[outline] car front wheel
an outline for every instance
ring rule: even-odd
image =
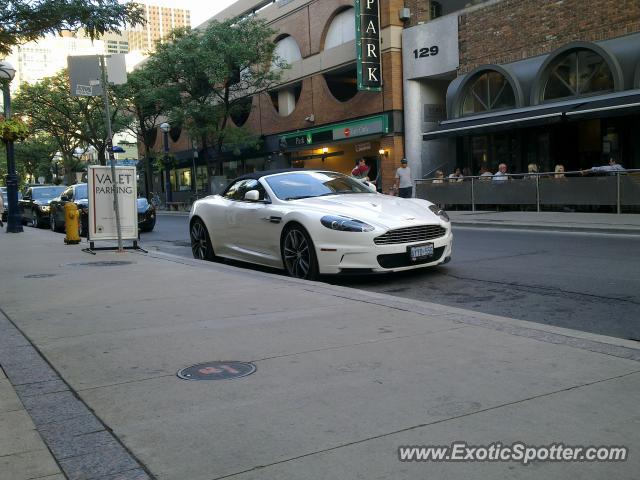
[[[212,261],[215,259],[215,255],[211,241],[206,227],[202,220],[197,218],[192,221],[190,229],[190,236],[192,253],[194,258],[202,260]]]
[[[318,274],[318,264],[314,246],[312,241],[305,229],[298,225],[286,227],[281,244],[281,251],[283,263],[288,274],[292,277],[309,280],[313,280],[317,278]]]

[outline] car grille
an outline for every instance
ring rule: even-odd
[[[446,229],[438,225],[421,225],[391,230],[382,235],[375,238],[373,242],[377,245],[397,244],[426,241],[439,238],[445,235]]]
[[[384,268],[399,268],[434,262],[440,260],[446,247],[442,246],[434,249],[434,254],[433,256],[422,260],[416,261],[411,260],[408,253],[383,254],[376,257],[380,266]]]

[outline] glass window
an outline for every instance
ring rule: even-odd
[[[63,187],[40,187],[32,189],[32,194],[34,199],[50,199],[54,198],[58,196],[63,192],[66,187],[62,186]]]
[[[198,191],[203,191],[208,190],[207,183],[206,166],[198,166],[196,170],[196,187]]]
[[[363,184],[352,178],[342,174],[334,172],[312,172],[308,173],[290,173],[266,177],[267,182],[277,197],[284,200],[291,200],[314,197],[343,194],[372,193]]]
[[[172,187],[174,191],[187,191],[191,190],[191,179],[192,173],[190,168],[183,168],[172,171],[171,177],[172,183]]]
[[[302,56],[298,45],[294,38],[288,35],[287,37],[283,38],[277,42],[274,52],[274,58],[273,67],[277,67],[276,61],[285,62],[289,64],[293,63],[302,59]]]
[[[324,50],[333,48],[353,40],[355,40],[356,35],[355,26],[355,8],[350,8],[335,16],[330,25],[327,32],[325,41]]]
[[[569,52],[561,56],[549,66],[549,73],[542,94],[542,101],[552,100],[576,96],[613,91],[614,87],[613,75],[604,59],[595,52],[585,49],[580,49]]]
[[[467,86],[462,107],[462,115],[465,116],[489,111],[516,107],[515,95],[513,89],[508,81],[500,72],[488,71],[480,75]]]
[[[75,198],[76,200],[81,199],[86,199],[88,198],[87,185],[83,184],[81,185],[76,186],[75,194]]]
[[[251,190],[257,190],[260,194],[259,199],[264,201],[266,193],[263,186],[255,179],[243,179],[245,180],[240,180],[232,184],[226,191],[223,195],[226,198],[230,200],[234,200],[238,201],[243,200],[246,193]]]

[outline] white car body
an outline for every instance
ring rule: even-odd
[[[194,202],[190,214],[190,226],[196,217],[201,219],[206,228],[216,256],[284,269],[281,247],[283,231],[288,225],[299,224],[305,229],[312,241],[320,274],[391,272],[428,267],[448,262],[452,252],[451,222],[428,209],[434,204],[420,199],[407,199],[375,193],[340,194],[291,200],[279,199],[266,181],[274,175],[287,175],[293,172],[270,174],[264,171],[264,176],[257,178],[269,197],[267,201],[231,200],[220,195],[209,196]],[[373,227],[371,231],[348,231],[334,230],[323,225],[320,220],[327,215],[340,216],[361,221]],[[434,254],[432,258],[413,261],[409,258],[408,247],[432,243]],[[397,229],[410,229],[395,233],[414,232],[407,237],[401,236],[395,238],[399,243],[386,243],[378,237]],[[295,173],[314,174],[324,172],[316,170],[296,170]],[[431,233],[432,239],[425,234],[416,236],[416,229]]]

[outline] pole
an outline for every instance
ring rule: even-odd
[[[115,159],[113,151],[113,138],[110,114],[110,110],[108,94],[108,85],[106,71],[105,55],[99,55],[101,70],[101,80],[103,92],[103,97],[105,108],[105,116],[107,131],[107,150],[110,162],[113,191],[113,201],[116,220],[116,224],[118,244],[118,253],[124,253],[122,238],[121,224],[120,220],[116,172],[115,163]]]
[[[170,169],[168,155],[169,149],[168,132],[163,131],[164,137],[163,136],[164,144],[164,153],[165,175],[165,182],[166,204],[167,210],[169,207],[168,203],[172,201],[171,184],[170,173]]]
[[[18,233],[23,232],[21,217],[18,210],[18,184],[16,170],[14,150],[14,143],[12,139],[5,141],[7,160],[7,171],[6,180],[8,205],[7,226],[6,233]],[[11,117],[10,92],[9,85],[9,81],[4,81],[2,84],[4,103],[5,117],[8,121]]]
[[[620,172],[616,172],[617,182],[617,200],[616,204],[617,210],[617,214],[621,214],[621,189]]]

